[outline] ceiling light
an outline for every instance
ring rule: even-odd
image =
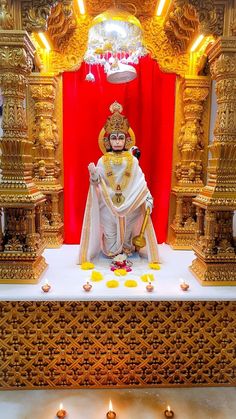
[[[84,15],[85,13],[85,9],[83,0],[78,0],[78,5],[80,13],[80,14]]]
[[[94,18],[90,29],[89,34],[87,50],[84,57],[84,61],[89,65],[89,72],[85,79],[88,81],[94,81],[91,76],[92,72],[92,66],[98,64],[102,65],[107,76],[107,80],[113,83],[123,83],[133,80],[136,76],[136,71],[131,64],[138,64],[140,57],[144,56],[147,52],[143,44],[142,35],[142,28],[138,19],[133,15],[121,9],[115,8],[111,8]]]
[[[158,5],[157,12],[156,11],[157,16],[161,16],[166,0],[160,0]]]
[[[50,51],[51,49],[51,48],[46,37],[44,33],[40,32],[38,34],[43,44],[47,51]]]
[[[194,42],[191,48],[190,49],[191,52],[194,52],[197,48],[201,42],[203,40],[204,36],[202,33],[201,36],[200,34]]]

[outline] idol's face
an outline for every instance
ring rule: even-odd
[[[109,139],[111,147],[113,151],[120,151],[124,150],[126,139],[125,133],[116,131],[118,132],[112,132],[110,135]]]

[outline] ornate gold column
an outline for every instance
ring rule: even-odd
[[[3,96],[3,117],[2,124],[3,134],[1,142],[1,149],[2,153],[1,160],[2,178],[0,184],[0,205],[3,210],[3,243],[0,252],[0,282],[25,283],[36,283],[46,266],[45,259],[41,256],[44,248],[42,230],[36,227],[36,213],[43,204],[45,198],[35,185],[32,178],[32,142],[28,135],[25,106],[26,90],[29,75],[32,68],[32,63],[34,48],[27,33],[23,31],[9,30],[0,30],[0,83]]]
[[[203,161],[206,157],[208,126],[208,122],[205,117],[205,121],[202,120],[204,111],[209,115],[206,108],[205,103],[209,93],[210,81],[208,77],[200,76],[186,76],[184,80],[182,89],[183,105],[183,120],[179,135],[177,146],[178,163],[176,163],[174,185],[172,189],[172,200],[175,206],[173,220],[170,226],[169,235],[169,243],[175,249],[191,249],[195,235],[196,225],[196,211],[191,199],[199,193],[203,186]]]
[[[55,103],[57,84],[57,79],[54,77],[32,73],[30,79],[30,87],[31,95],[34,101],[33,136],[34,140],[33,153],[34,164],[33,166],[35,183],[41,192],[46,195],[46,201],[43,210],[43,226],[46,242],[46,246],[53,248],[60,247],[63,241],[63,237],[62,233],[63,225],[59,208],[59,202],[63,189],[58,179],[60,171],[60,164],[56,159],[56,154],[58,146],[58,135],[57,124],[55,118]]]
[[[194,245],[194,249],[197,257],[193,262],[190,268],[192,272],[203,285],[236,285],[236,262],[235,245],[233,237],[233,212],[236,208],[236,37],[221,37],[209,50],[209,60],[211,68],[212,77],[216,80],[216,91],[218,108],[217,113],[214,132],[214,140],[210,148],[211,156],[208,167],[208,177],[207,184],[194,201],[198,209],[198,217],[204,217],[204,221],[199,221],[205,228],[199,229],[200,235]]]

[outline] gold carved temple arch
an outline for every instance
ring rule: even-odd
[[[169,242],[174,249],[186,249],[194,247],[197,257],[190,269],[203,284],[236,284],[236,261],[232,225],[233,212],[236,207],[235,189],[236,177],[234,146],[236,141],[235,94],[234,86],[236,74],[235,65],[236,40],[235,33],[235,2],[222,0],[177,0],[170,2],[165,17],[158,18],[154,15],[157,2],[153,0],[145,1],[138,0],[133,3],[144,32],[144,42],[153,58],[157,60],[162,70],[177,73],[172,194],[169,227]],[[73,1],[20,0],[15,2],[1,1],[0,82],[4,98],[2,150],[2,179],[0,185],[1,206],[4,216],[4,227],[0,234],[0,282],[36,283],[46,265],[42,254],[44,247],[59,247],[63,240],[63,225],[61,212],[62,182],[61,136],[62,132],[61,79],[60,74],[66,70],[72,71],[80,67],[86,48],[89,28],[93,17],[110,7],[112,2],[87,0],[86,5],[87,14],[82,16]],[[218,109],[214,140],[211,146],[212,157],[207,170],[207,161],[209,129],[211,72],[216,82]],[[196,52],[190,54],[189,47],[201,29],[206,36],[201,48]],[[46,32],[52,46],[50,53],[44,50],[38,39],[37,32]],[[124,8],[127,2],[122,0],[118,4]],[[207,47],[210,39],[215,42]],[[27,99],[27,113],[24,105]]]

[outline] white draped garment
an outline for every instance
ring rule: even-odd
[[[141,228],[145,213],[145,202],[150,193],[147,186],[144,175],[139,165],[137,158],[133,156],[131,175],[125,190],[122,190],[122,194],[125,198],[124,202],[118,207],[113,204],[112,199],[115,193],[108,181],[104,164],[104,157],[100,158],[97,164],[97,171],[99,175],[99,179],[98,183],[91,183],[88,194],[83,222],[80,247],[78,260],[78,264],[92,260],[98,256],[101,251],[107,256],[112,257],[128,249],[132,251],[135,250],[132,244],[132,238],[140,233]],[[149,262],[159,262],[157,242],[151,218],[149,218],[145,232],[146,245],[145,248],[141,249],[140,253],[148,257]],[[122,157],[122,163],[118,164],[110,163],[116,185],[122,185],[122,180],[128,164],[128,158]]]

